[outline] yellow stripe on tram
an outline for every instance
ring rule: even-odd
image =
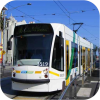
[[[21,71],[16,70],[16,73],[21,73]]]
[[[66,78],[67,78],[69,67],[69,61],[70,63],[69,54],[69,42],[70,41],[66,40]],[[70,76],[66,81],[66,85],[67,87],[70,82]],[[67,51],[67,49],[68,49],[68,50]]]
[[[49,72],[49,73],[59,77],[60,75],[54,72],[50,71]]]
[[[67,39],[66,41],[66,45],[69,45],[69,41]]]
[[[42,71],[35,71],[35,74],[41,74]]]

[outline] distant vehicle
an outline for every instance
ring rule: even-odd
[[[97,62],[99,60],[99,56],[97,56],[96,58]]]
[[[52,23],[48,24],[28,24],[24,25],[16,26],[14,31],[14,35],[12,35],[8,42],[8,49],[11,49],[12,46],[13,55],[12,62],[13,62],[12,81],[12,89],[15,90],[22,91],[41,92],[49,92],[61,90],[70,83],[70,82],[76,75],[83,74],[83,70],[84,68],[85,72],[89,71],[90,67],[90,62],[93,63],[95,59],[94,58],[96,54],[95,49],[95,45],[94,45],[76,34],[63,24]],[[14,39],[11,43],[10,39],[12,38]]]

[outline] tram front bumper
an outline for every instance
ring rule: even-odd
[[[24,91],[37,92],[49,92],[49,85],[50,79],[39,79],[35,80],[25,79],[27,80],[23,79],[20,79],[12,78],[12,88],[13,90]]]
[[[40,83],[49,83],[50,81],[50,79],[22,79],[12,78],[13,83],[14,82],[23,83],[33,84]]]

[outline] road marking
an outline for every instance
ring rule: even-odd
[[[91,92],[92,88],[80,88],[80,89],[77,94],[78,97],[90,97]]]
[[[98,83],[98,81],[91,81],[91,83]]]

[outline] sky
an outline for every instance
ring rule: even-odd
[[[39,23],[60,23],[65,25],[71,29],[72,31],[73,29],[73,23],[84,23],[80,29],[79,29],[77,33],[79,36],[87,38],[90,41],[94,44],[98,46],[99,46],[99,12],[96,6],[90,2],[88,1],[63,1],[55,0],[57,1],[52,0],[50,1],[14,1],[10,2],[5,5],[8,9],[6,12],[6,16],[8,19],[11,15],[15,17],[15,18],[18,22],[24,20],[28,23],[34,21],[32,22]],[[27,5],[27,3],[31,3],[31,5]],[[75,26],[75,29],[79,28],[77,27],[79,26]],[[69,15],[70,13],[70,17]]]

